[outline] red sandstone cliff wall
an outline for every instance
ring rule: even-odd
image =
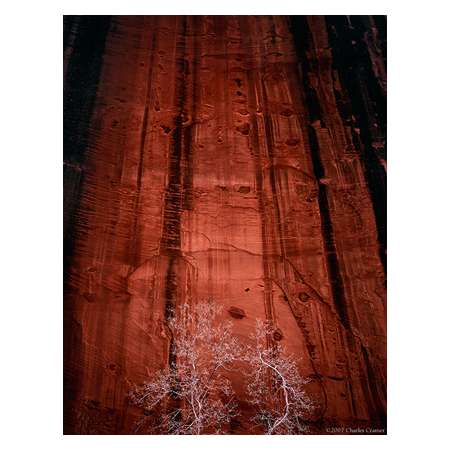
[[[284,346],[297,357],[301,373],[312,378],[309,389],[320,400],[320,412],[311,425],[314,432],[324,433],[329,426],[385,426],[386,402],[385,199],[385,19],[378,17],[182,17],[128,16],[120,17],[65,17],[65,150],[65,270],[64,319],[65,433],[131,433],[139,411],[127,403],[128,382],[140,382],[166,364],[170,353],[165,321],[172,306],[212,298],[226,308],[242,308],[246,317],[234,320],[236,334],[246,343],[257,317],[271,319],[282,334]],[[245,414],[230,432],[249,433]],[[238,392],[242,389],[239,378],[232,380]]]

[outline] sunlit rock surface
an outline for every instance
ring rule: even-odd
[[[131,434],[142,411],[127,402],[131,383],[140,383],[165,366],[170,358],[170,337],[165,320],[176,305],[211,299],[223,306],[223,318],[231,320],[242,343],[248,343],[257,318],[274,322],[275,338],[296,358],[301,373],[311,379],[308,388],[320,406],[309,424],[312,433],[346,432],[344,428],[377,429],[386,427],[386,153],[386,17],[350,16],[323,17],[173,16],[64,17],[64,27],[64,432],[71,434]],[[252,433],[240,374],[230,375],[241,404],[242,415],[230,425],[230,434]]]

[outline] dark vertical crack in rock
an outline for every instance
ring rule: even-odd
[[[183,194],[182,173],[183,143],[183,124],[186,119],[186,112],[185,107],[187,91],[186,82],[186,77],[188,69],[188,63],[186,59],[186,38],[187,18],[182,18],[181,32],[179,30],[176,45],[176,76],[175,101],[176,115],[174,121],[174,129],[171,136],[171,142],[169,152],[168,182],[166,190],[164,202],[163,225],[162,235],[160,249],[160,253],[170,256],[179,256],[181,253],[180,249],[181,239],[181,227],[180,229]]]
[[[64,83],[63,125],[64,191],[64,272],[65,274],[73,252],[73,231],[76,211],[78,207],[83,181],[83,173],[84,153],[88,144],[91,127],[91,118],[95,103],[103,60],[102,59],[106,37],[110,27],[111,18],[107,16],[94,17],[90,16],[65,16],[66,30],[70,27],[70,32],[66,31],[65,54],[67,68]],[[66,52],[68,46],[72,47],[70,53]]]
[[[326,20],[329,33],[334,66],[338,72],[343,85],[348,94],[362,142],[362,150],[361,155],[368,187],[371,196],[377,227],[380,248],[379,253],[385,272],[387,261],[386,255],[387,241],[386,218],[386,170],[384,166],[386,159],[386,97],[379,79],[375,76],[365,37],[370,30],[370,26],[364,16],[352,16],[351,22],[343,16],[328,16]],[[380,32],[381,36],[385,35],[385,16],[378,18],[376,22],[381,27]]]
[[[343,326],[348,329],[349,327],[349,319],[345,297],[344,287],[335,245],[333,227],[330,215],[328,198],[325,185],[319,182],[325,175],[315,129],[311,124],[317,121],[322,122],[322,115],[320,105],[315,91],[308,81],[308,76],[309,66],[307,53],[308,45],[311,40],[309,26],[305,17],[301,16],[295,16],[291,18],[293,36],[300,64],[301,69],[303,73],[302,77],[307,109],[309,113],[309,118],[308,135],[314,174],[318,183],[318,201],[320,210],[321,224],[325,248],[330,282],[335,306]]]
[[[94,108],[103,62],[102,58],[106,39],[110,25],[110,16],[93,17],[89,16],[64,16],[64,64],[65,68],[63,118],[63,151],[64,167],[63,171],[64,201],[63,241],[64,249],[63,265],[64,281],[64,334],[63,339],[64,361],[64,432],[71,431],[73,424],[73,404],[81,388],[80,383],[81,379],[83,351],[82,338],[83,332],[82,325],[73,317],[73,304],[65,298],[70,289],[67,285],[68,273],[73,255],[75,242],[76,214],[78,210],[82,191],[84,154],[89,141],[91,129],[91,119]]]
[[[273,311],[271,287],[271,260],[274,252],[270,249],[273,245],[274,239],[272,231],[267,219],[268,215],[265,197],[262,168],[263,167],[261,151],[262,145],[259,141],[257,110],[258,110],[257,99],[257,88],[259,84],[252,69],[252,64],[257,63],[247,56],[246,65],[247,65],[247,76],[249,88],[248,93],[248,103],[250,115],[250,131],[249,136],[250,142],[250,146],[253,156],[255,172],[256,186],[261,222],[261,232],[263,244],[264,289],[264,298],[266,314],[266,319],[273,323]],[[241,17],[239,22],[240,26],[242,44],[244,52],[247,55],[247,49],[251,49],[253,45],[251,38],[250,27],[248,18]]]
[[[151,104],[152,92],[152,77],[154,66],[155,51],[157,38],[156,30],[154,30],[151,35],[152,43],[150,48],[146,88],[145,99],[145,103],[140,136],[139,151],[139,158],[137,171],[136,192],[134,203],[134,217],[130,252],[133,256],[134,264],[137,268],[139,260],[139,250],[138,246],[139,238],[139,232],[138,227],[140,216],[141,190],[144,167],[144,162],[146,146],[148,124],[149,120],[149,112]],[[153,29],[154,25],[155,17],[152,21]]]

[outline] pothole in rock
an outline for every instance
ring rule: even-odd
[[[242,319],[247,316],[246,315],[244,310],[240,308],[235,307],[231,306],[228,311],[231,316],[236,319]]]
[[[311,298],[309,294],[305,292],[300,292],[298,295],[299,300],[303,301],[304,302],[308,301]]]
[[[243,124],[236,127],[236,130],[242,134],[245,135],[249,135],[250,126],[249,123],[243,123]]]
[[[248,186],[240,186],[238,190],[238,192],[244,194],[248,194],[250,191],[250,187]]]
[[[288,108],[285,108],[281,110],[280,114],[285,117],[290,117],[293,113],[293,111],[292,110]]]
[[[281,341],[283,338],[283,334],[281,330],[279,329],[277,329],[273,332],[273,336],[274,340],[279,341]]]

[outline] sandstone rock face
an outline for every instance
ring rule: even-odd
[[[311,378],[308,388],[321,405],[310,426],[313,433],[328,433],[334,427],[386,428],[386,230],[385,226],[386,174],[386,17],[344,16],[329,17],[167,16],[68,17],[64,18],[64,237],[64,431],[71,434],[131,434],[141,411],[128,403],[127,394],[132,383],[140,383],[165,366],[170,358],[170,335],[166,323],[177,304],[191,304],[209,298],[223,306],[224,319],[232,319],[236,335],[247,345],[257,318],[273,322],[275,338],[294,356],[302,374]],[[240,398],[243,415],[231,424],[230,433],[251,433],[240,374],[231,379]]]

